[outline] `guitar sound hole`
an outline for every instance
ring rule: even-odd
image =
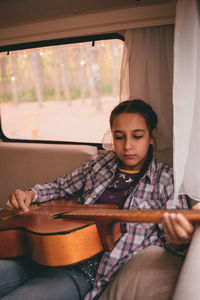
[[[63,212],[61,213],[54,214],[49,217],[52,219],[63,219],[63,216],[67,214],[68,213],[70,212]]]

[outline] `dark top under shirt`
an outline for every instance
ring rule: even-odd
[[[118,169],[112,182],[111,183],[106,189],[97,201],[96,203],[99,204],[104,204],[108,203],[111,204],[115,204],[119,206],[121,209],[124,205],[125,201],[127,198],[130,187],[134,185],[134,181],[139,172],[140,171],[130,171],[126,170]]]
[[[102,204],[110,203],[111,204],[116,204],[121,208],[123,207],[126,199],[128,195],[130,187],[134,185],[134,181],[139,171],[130,171],[126,170],[118,169],[114,178],[110,185],[109,185],[100,197],[95,203]],[[99,254],[89,259],[74,266],[72,267],[82,273],[87,282],[91,285],[91,289],[92,288],[98,267],[103,253],[99,253]]]

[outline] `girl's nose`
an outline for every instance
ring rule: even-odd
[[[130,139],[128,138],[126,138],[125,143],[124,147],[125,145],[125,150],[128,150],[132,148],[132,144]]]

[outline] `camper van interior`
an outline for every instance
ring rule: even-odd
[[[197,135],[199,127],[199,105],[197,100],[200,95],[198,84],[200,68],[200,43],[199,0],[193,0],[86,0],[82,1],[50,0],[0,0],[0,192],[0,212],[4,210],[6,202],[11,192],[16,189],[26,190],[38,183],[51,182],[57,178],[73,171],[105,150],[112,150],[113,143],[109,123],[109,116],[114,107],[120,102],[131,99],[142,99],[148,103],[158,115],[158,124],[155,156],[173,167],[175,172],[175,202],[179,194],[186,194],[190,207],[200,199],[198,179],[198,155],[200,148],[200,140]],[[173,300],[198,299],[199,291],[198,283],[199,275],[199,229],[197,225],[173,295]],[[0,243],[2,248],[1,231],[1,216],[0,219]]]

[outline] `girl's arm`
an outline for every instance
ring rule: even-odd
[[[17,189],[11,193],[6,203],[6,207],[9,209],[14,209],[12,208],[20,209],[25,213],[29,211],[29,207],[34,198],[35,194],[33,191],[23,191],[19,189]]]
[[[165,232],[168,243],[178,250],[183,250],[187,248],[189,243],[190,243],[192,236],[194,232],[194,226],[181,214],[173,214],[165,213],[163,219],[162,225]],[[192,209],[200,209],[200,203],[195,204]]]
[[[165,236],[165,247],[174,250],[182,251],[187,249],[192,237],[194,230],[194,226],[181,214],[169,214],[168,212],[163,215],[162,227],[161,230],[164,230]],[[162,208],[165,209],[188,209],[188,205],[187,200],[185,195],[179,195],[177,201],[174,200],[174,184],[173,173],[172,169],[163,171],[165,176],[162,176],[165,180],[162,181],[160,187],[160,200],[161,198],[163,203]]]
[[[10,195],[6,203],[6,207],[10,209],[16,208],[21,210],[26,213],[29,209],[30,204],[36,202],[43,202],[54,199],[69,198],[69,196],[74,194],[82,190],[86,180],[88,173],[92,166],[92,161],[88,162],[81,167],[72,172],[72,173],[57,179],[51,183],[46,183],[41,185],[39,184],[35,185],[32,189],[28,191],[24,191],[19,189],[14,190]]]
[[[192,236],[194,232],[194,226],[181,214],[173,214],[165,213],[163,219],[162,225],[166,235],[167,242],[174,248],[181,251],[187,249],[188,246],[191,240]]]

